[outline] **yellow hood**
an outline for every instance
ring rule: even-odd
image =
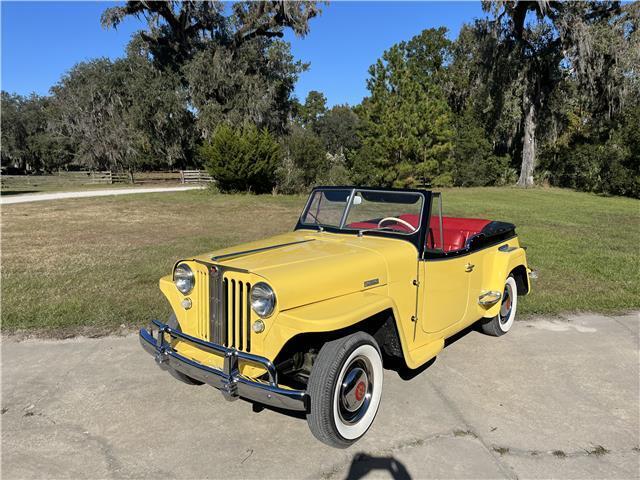
[[[279,311],[387,284],[389,271],[387,251],[397,253],[399,243],[401,251],[415,255],[415,247],[401,240],[366,236],[360,238],[353,235],[306,231],[297,231],[216,251],[197,257],[197,259],[224,266],[242,269],[264,278],[276,292]]]

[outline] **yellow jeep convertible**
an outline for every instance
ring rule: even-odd
[[[478,320],[484,333],[500,337],[513,326],[518,296],[529,292],[529,270],[512,223],[442,216],[441,194],[429,191],[338,187],[319,187],[313,190],[293,232],[181,260],[175,264],[172,274],[160,279],[160,287],[175,313],[165,322],[153,321],[148,329],[139,330],[141,343],[161,367],[185,383],[213,385],[229,399],[244,398],[258,405],[305,412],[310,429],[319,440],[336,447],[347,447],[365,434],[375,418],[381,400],[384,362],[417,369],[442,351],[446,339]]]

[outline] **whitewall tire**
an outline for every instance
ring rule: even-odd
[[[383,368],[380,350],[374,338],[362,331],[327,343],[320,350],[312,369],[307,388],[311,403],[307,421],[314,436],[328,445],[339,448],[346,448],[364,435],[373,423],[380,404],[383,384]]]
[[[494,317],[490,319],[486,319],[481,326],[484,333],[494,336],[499,336],[503,335],[509,331],[513,325],[515,319],[517,308],[518,293],[517,284],[513,276],[509,276],[506,280],[501,300],[499,313]]]

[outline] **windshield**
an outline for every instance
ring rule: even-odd
[[[346,230],[371,231],[387,231],[404,234],[411,234],[419,230],[424,198],[422,194],[413,192],[399,192],[358,189],[320,189],[313,192],[301,217],[301,223],[305,225],[315,225],[323,227],[331,227]]]

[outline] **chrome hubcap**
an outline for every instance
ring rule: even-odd
[[[503,294],[503,298],[500,311],[500,323],[504,324],[507,322],[510,316],[512,308],[512,294],[511,287],[508,283],[505,287]]]
[[[373,385],[372,368],[369,360],[365,357],[360,356],[353,359],[345,371],[345,373],[340,383],[339,406],[338,411],[342,421],[348,424],[353,424],[359,421],[365,414],[369,406],[371,399]]]

